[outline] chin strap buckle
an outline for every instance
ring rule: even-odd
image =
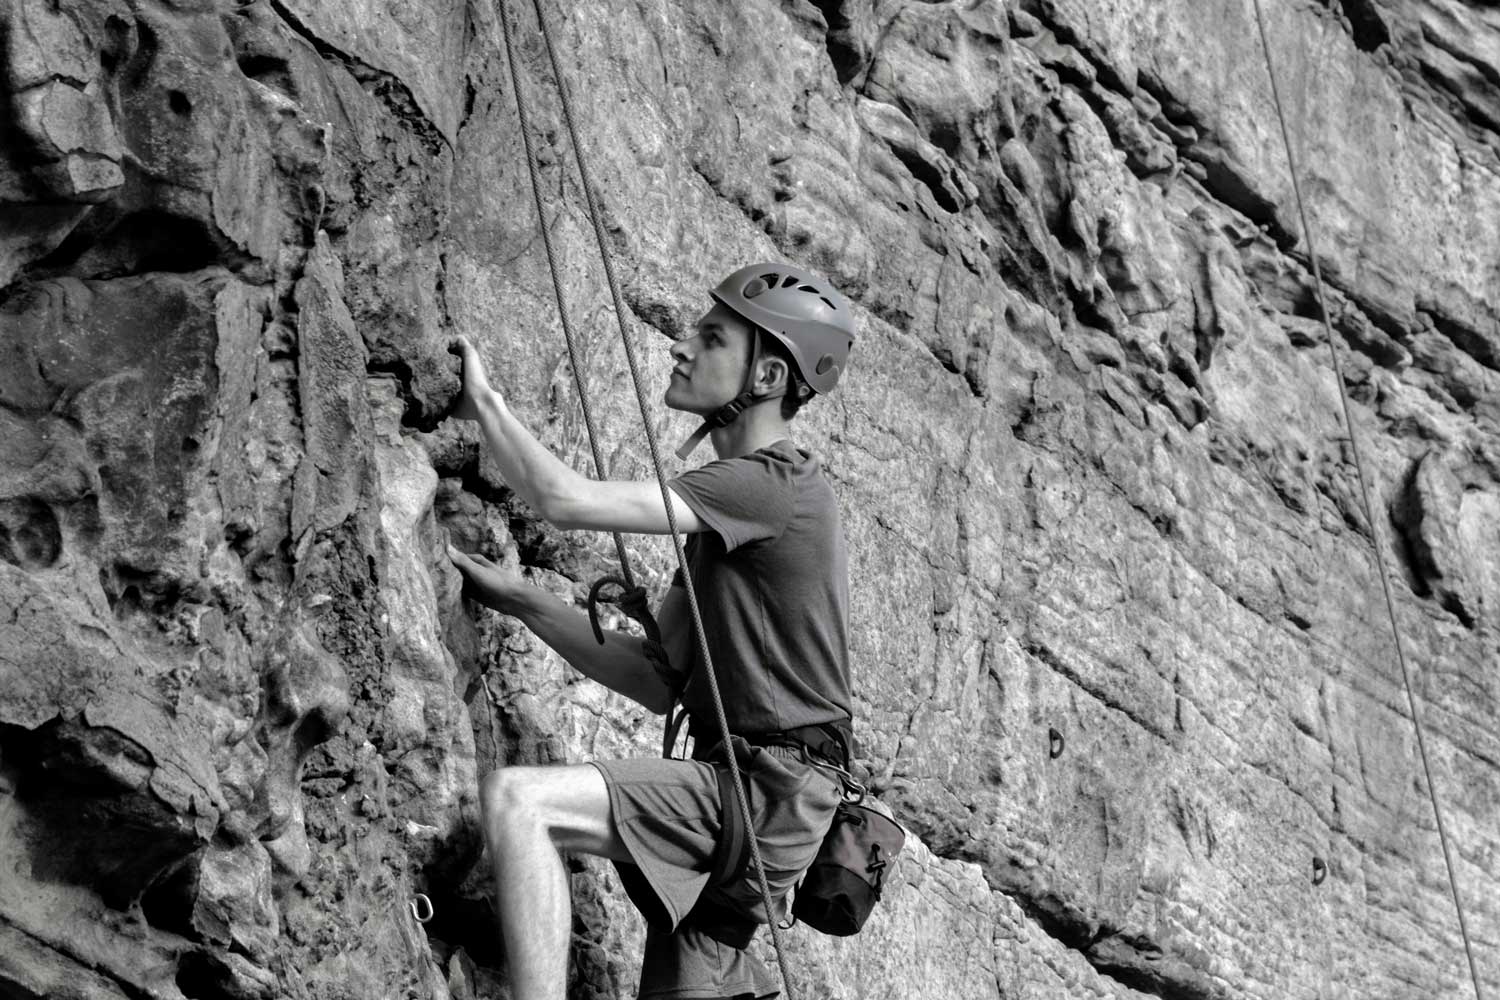
[[[696,431],[677,449],[676,454],[680,460],[686,460],[711,431],[730,425],[753,403],[758,401],[752,391],[747,389],[706,418]]]
[[[753,393],[746,391],[728,402],[717,411],[705,422],[716,429],[727,426],[735,421],[754,399]]]

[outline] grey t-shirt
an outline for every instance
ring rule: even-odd
[[[847,551],[837,500],[817,460],[783,440],[747,455],[712,462],[673,479],[670,486],[710,529],[688,537],[686,553],[731,731],[742,733],[778,731],[851,717],[852,706],[847,649],[848,600]],[[700,729],[714,724],[712,702],[695,644],[693,669],[682,700]]]

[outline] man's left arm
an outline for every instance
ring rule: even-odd
[[[605,630],[602,646],[596,639],[587,615],[547,592],[525,582],[519,576],[481,556],[465,554],[449,546],[449,557],[465,578],[465,595],[493,609],[515,616],[579,672],[659,715],[669,708],[671,690],[644,650],[644,640],[619,631]],[[679,615],[672,618],[674,631]],[[673,647],[670,636],[664,646]]]

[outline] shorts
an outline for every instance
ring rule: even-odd
[[[617,865],[628,892],[647,920],[648,932],[639,993],[640,1000],[715,1000],[746,995],[761,998],[777,995],[778,981],[762,962],[742,950],[721,943],[685,918],[702,897],[762,923],[766,920],[753,865],[739,879],[711,889],[707,884],[721,824],[719,788],[714,766],[700,760],[640,759],[595,762],[608,787],[614,823],[634,863]],[[742,764],[756,836],[777,917],[786,895],[812,862],[842,797],[842,785],[832,772],[803,762],[797,752],[780,748],[753,748],[749,762]]]

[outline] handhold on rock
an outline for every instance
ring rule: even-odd
[[[220,996],[226,1000],[265,1000],[280,995],[275,974],[237,953],[205,949],[186,952],[180,960],[175,980],[183,994],[190,997]]]
[[[34,830],[25,846],[32,871],[40,877],[91,887],[110,906],[125,910],[163,873],[202,846],[207,838],[192,815],[162,799],[153,786],[162,761],[129,729],[132,722],[143,727],[155,721],[151,706],[138,702],[130,707],[140,715],[123,712],[109,720],[117,725],[93,724],[85,712],[73,717],[60,716],[31,731],[15,729],[8,735],[7,760],[22,765],[15,779],[19,798]]]
[[[279,935],[279,915],[273,902],[272,871],[269,854],[258,842],[229,847],[214,843],[196,853],[146,892],[140,903],[149,924],[195,941],[228,948],[259,962],[271,958]]]
[[[36,497],[23,497],[15,500],[0,501],[0,558],[24,569],[48,568],[55,564],[61,555],[62,537],[57,517],[49,505]]]
[[[309,753],[338,729],[349,709],[348,678],[341,663],[322,647],[310,622],[288,621],[272,645],[263,673],[263,695],[259,736],[267,754],[267,769],[257,812],[263,817],[257,832],[260,840],[275,840],[286,830],[295,810],[301,766]]]
[[[1313,876],[1312,881],[1315,886],[1322,884],[1326,877],[1327,873],[1327,868],[1326,863],[1321,857],[1313,856]]]
[[[1054,728],[1049,728],[1049,759],[1056,759],[1061,756],[1065,748],[1065,740],[1061,732]]]
[[[1456,447],[1428,452],[1416,465],[1397,507],[1398,521],[1404,534],[1414,570],[1424,591],[1467,627],[1500,621],[1500,574],[1494,570],[1500,550],[1492,526],[1500,506],[1500,490],[1496,486],[1497,477],[1488,464],[1467,449]]]

